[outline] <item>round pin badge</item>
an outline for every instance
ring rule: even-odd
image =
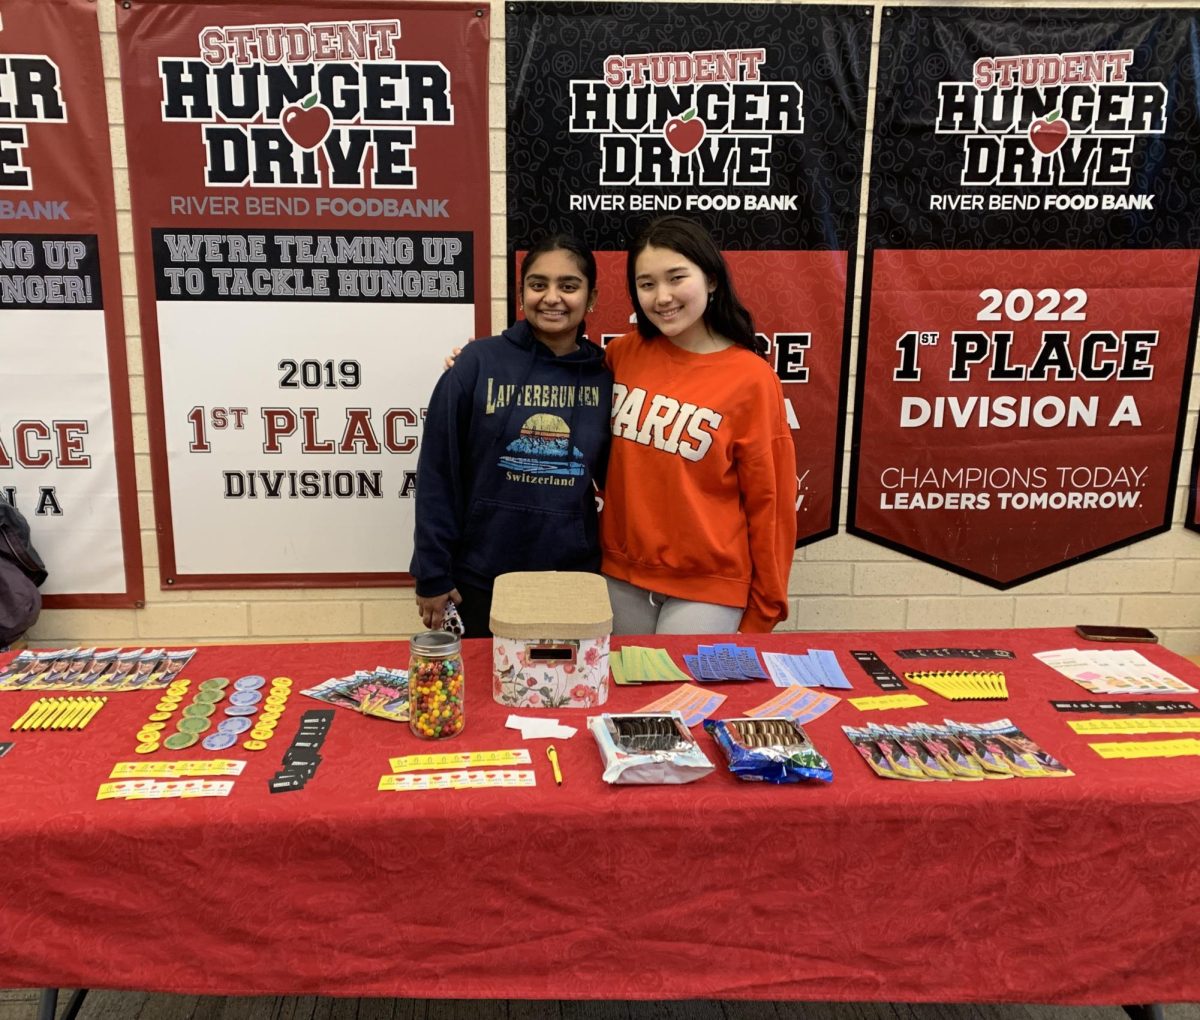
[[[202,702],[196,702],[189,705],[183,709],[182,716],[186,718],[207,718],[215,712],[216,708],[214,704]]]
[[[158,721],[151,721],[143,724],[141,728],[142,732],[154,732],[160,730],[165,729],[165,723]]]
[[[217,724],[217,730],[220,732],[237,735],[247,731],[253,726],[249,719],[242,717],[235,717],[222,720]]]
[[[173,713],[169,711],[159,711],[149,715],[149,720],[153,722],[163,722],[170,719]]]
[[[211,724],[207,718],[197,717],[185,717],[180,720],[177,725],[178,730],[182,733],[199,734],[203,733],[209,729]]]
[[[252,739],[244,742],[242,746],[248,750],[256,751],[265,749],[267,746],[266,742],[260,740]]]
[[[218,686],[223,689],[229,686],[230,682],[230,679],[226,677],[211,677],[202,682],[201,687],[211,687]]]
[[[152,753],[158,749],[160,745],[157,740],[153,741],[146,741],[141,743],[135,748],[135,752],[139,754],[145,754]]]
[[[264,686],[266,682],[265,677],[258,675],[248,675],[240,678],[234,682],[235,689],[239,691],[250,691],[257,690]]]
[[[218,690],[210,689],[208,690],[201,690],[197,691],[193,703],[202,703],[215,704],[224,698],[224,691]]]
[[[252,705],[247,706],[239,705],[229,705],[224,710],[225,715],[232,717],[241,717],[252,716],[256,714],[258,710],[258,705]]]
[[[182,699],[164,699],[155,706],[157,712],[171,713],[178,707]]]
[[[216,732],[204,738],[202,745],[206,750],[218,751],[227,749],[233,746],[237,741],[237,735],[229,733]]]
[[[233,705],[242,706],[257,706],[262,699],[262,695],[257,691],[247,691],[237,691],[230,695],[230,701]]]
[[[260,741],[268,741],[273,735],[273,730],[263,729],[259,727],[256,727],[250,731],[250,736],[253,740]]]
[[[182,750],[193,746],[199,739],[195,733],[180,732],[167,737],[163,743],[165,747],[171,750]]]

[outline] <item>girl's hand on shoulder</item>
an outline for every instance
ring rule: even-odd
[[[463,348],[461,346],[452,348],[451,354],[444,359],[443,366],[444,371],[450,370],[454,365],[457,358],[461,353]]]

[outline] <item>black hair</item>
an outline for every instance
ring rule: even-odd
[[[571,235],[560,233],[547,236],[535,244],[526,254],[521,262],[520,273],[522,287],[526,273],[535,260],[542,255],[559,250],[566,251],[574,257],[579,268],[587,280],[589,295],[596,290],[597,282],[597,266],[594,254],[583,242]]]
[[[630,244],[627,255],[627,285],[640,333],[648,339],[660,335],[660,331],[647,317],[639,302],[636,284],[636,258],[646,247],[653,246],[675,251],[696,265],[715,286],[703,318],[709,331],[766,357],[766,344],[756,333],[751,315],[738,298],[725,261],[712,236],[697,223],[683,216],[669,215],[654,219]]]

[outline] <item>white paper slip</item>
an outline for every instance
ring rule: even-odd
[[[510,714],[506,722],[506,727],[519,730],[523,739],[569,739],[577,733],[577,728],[561,725],[557,718],[528,717]]]

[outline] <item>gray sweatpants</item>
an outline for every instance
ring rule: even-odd
[[[605,577],[614,616],[613,635],[656,634],[735,634],[745,608],[690,601],[653,592],[610,577]]]

